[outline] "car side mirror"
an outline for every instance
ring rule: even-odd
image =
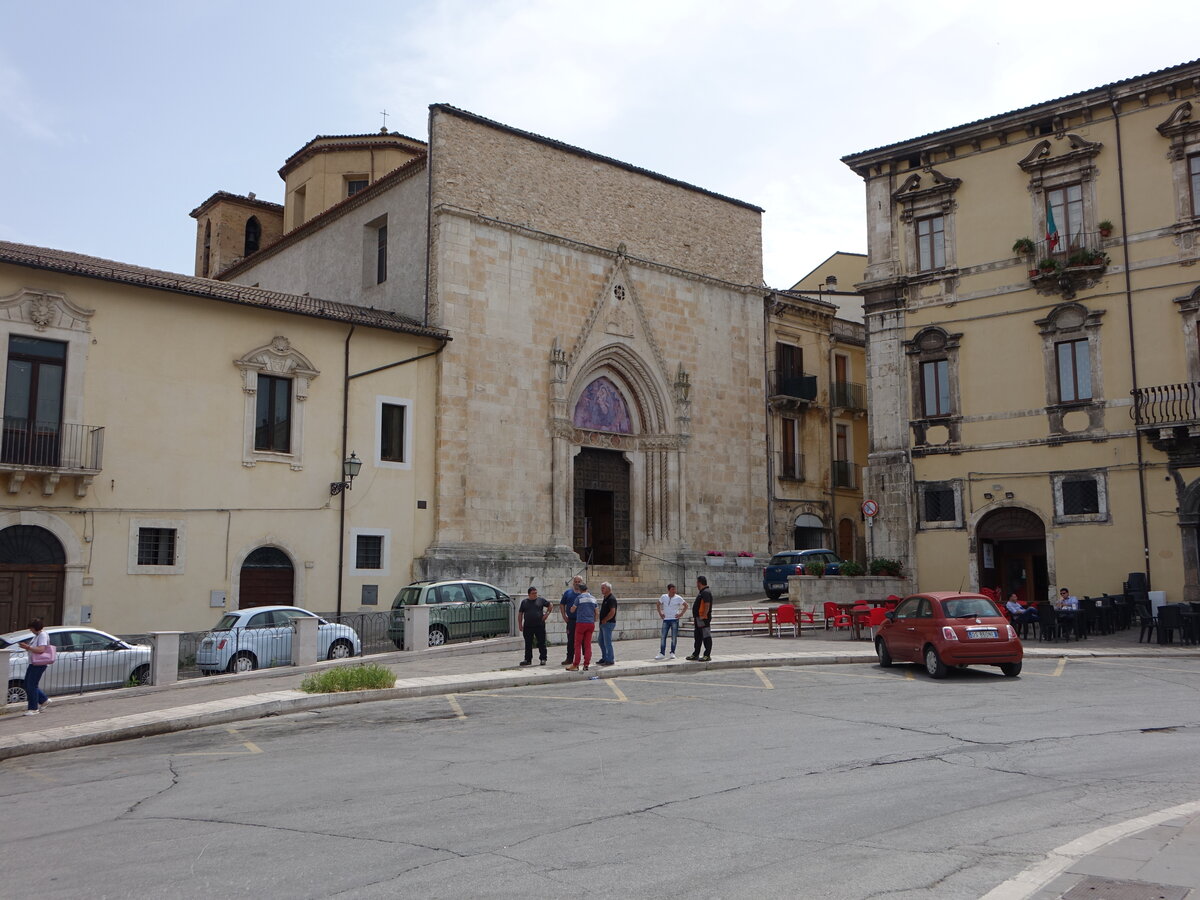
[[[110,650],[118,650],[125,649],[125,644],[119,640],[115,640],[110,642],[105,649]]]
[[[895,621],[896,615],[894,611],[887,611],[885,614],[885,618],[889,621]]]

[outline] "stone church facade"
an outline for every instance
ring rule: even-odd
[[[550,592],[577,571],[625,586],[625,592],[658,593],[667,580],[690,586],[708,550],[763,552],[767,547],[766,450],[763,421],[766,390],[760,208],[439,104],[431,108],[427,149],[321,210],[311,198],[338,196],[322,179],[359,180],[337,166],[337,138],[317,138],[325,159],[309,184],[287,184],[289,200],[300,188],[310,201],[303,220],[280,239],[222,272],[220,278],[385,309],[445,330],[452,339],[438,355],[435,493],[427,506],[434,537],[395,586],[410,578],[479,577],[513,592],[534,584]],[[284,222],[300,219],[285,199]],[[346,136],[359,154],[365,136]]]

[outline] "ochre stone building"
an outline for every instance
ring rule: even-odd
[[[880,502],[875,554],[903,559],[923,589],[991,586],[1042,600],[1064,585],[1080,596],[1120,591],[1130,573],[1140,573],[1169,600],[1200,599],[1196,532],[1200,524],[1200,286],[1200,63],[1189,63],[849,156],[844,160],[866,183],[869,257],[863,282],[868,350],[870,449],[866,493]]]

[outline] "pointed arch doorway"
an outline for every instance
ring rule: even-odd
[[[25,627],[31,619],[38,618],[48,625],[62,624],[66,557],[63,545],[53,533],[41,527],[29,525],[14,525],[0,531],[0,631],[7,632]]]
[[[1014,592],[1022,601],[1037,602],[1048,599],[1049,589],[1045,525],[1034,512],[1018,507],[1006,507],[987,514],[980,520],[976,529],[979,580],[980,586],[999,589],[1004,600]]]

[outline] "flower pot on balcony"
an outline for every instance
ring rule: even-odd
[[[706,564],[711,567],[724,567],[725,561],[723,557],[705,556]]]
[[[755,566],[757,561],[754,557],[737,557],[737,566],[740,567],[751,568]]]

